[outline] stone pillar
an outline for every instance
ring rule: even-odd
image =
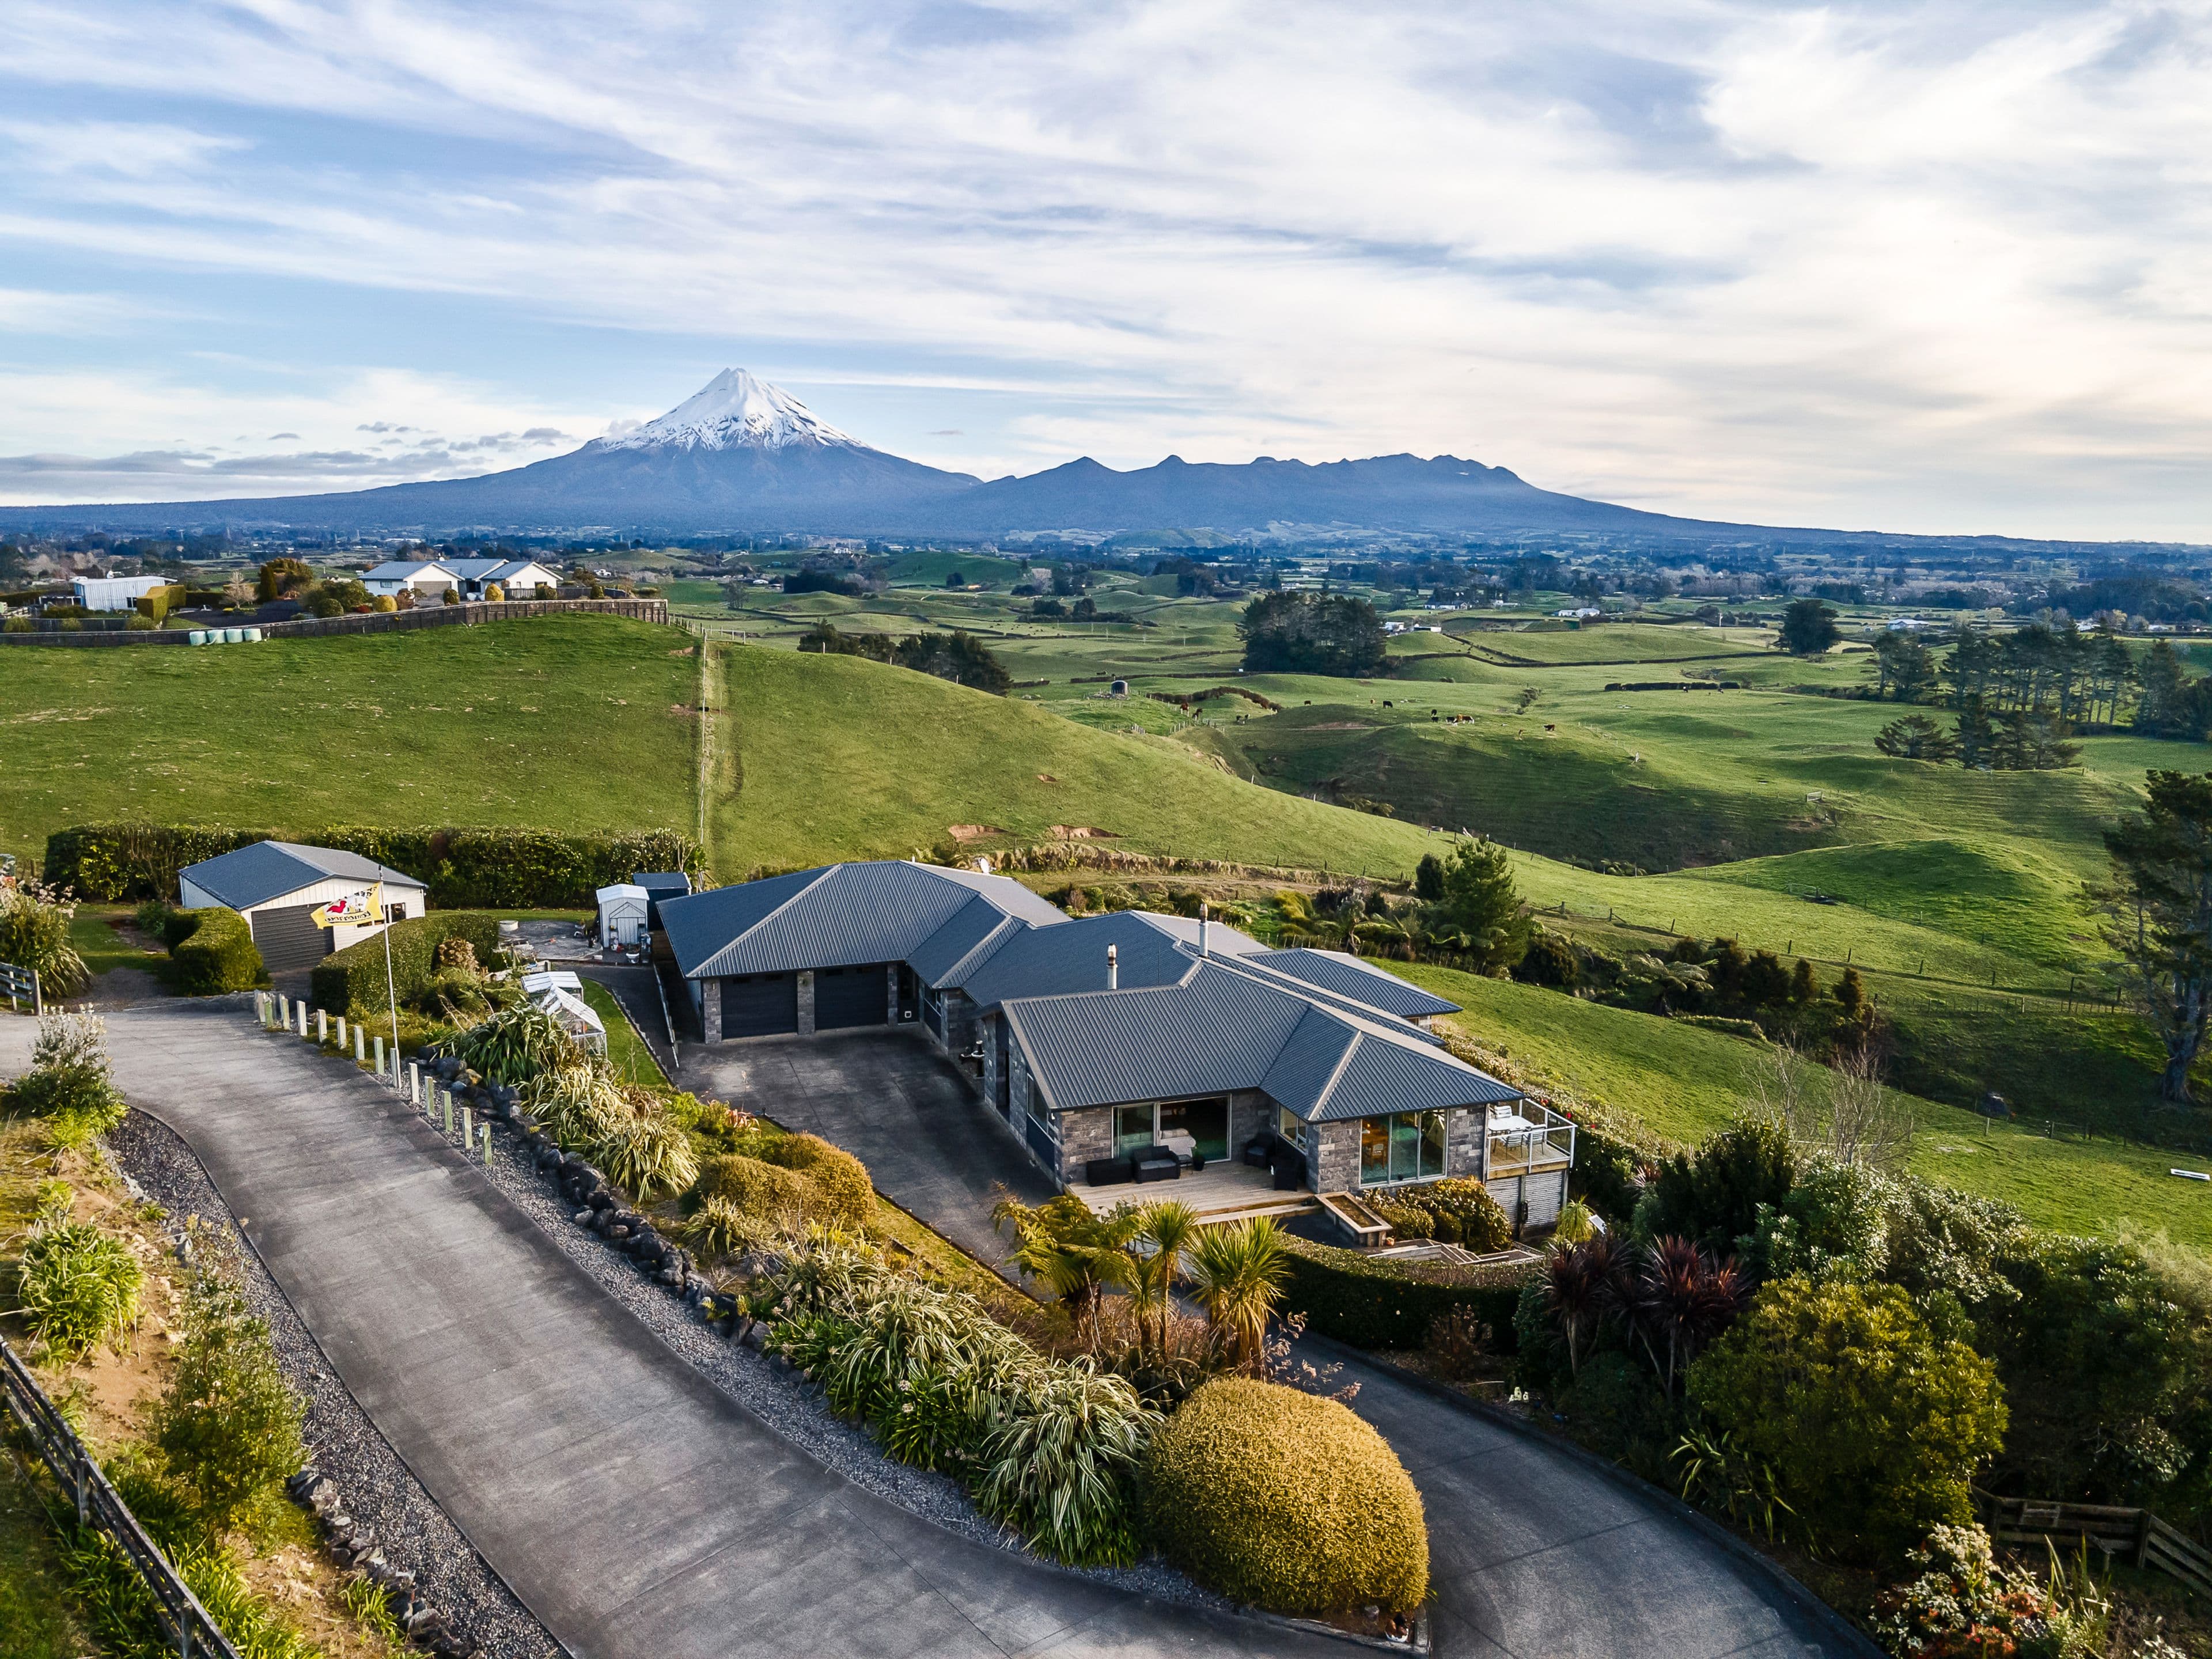
[[[1446,1115],[1446,1174],[1451,1177],[1480,1179],[1485,1176],[1487,1108],[1480,1106],[1449,1109]]]
[[[803,970],[797,975],[797,1030],[799,1035],[811,1036],[816,1034],[815,1016],[815,976],[812,970]]]
[[[720,981],[717,979],[706,979],[695,981],[699,997],[699,1008],[703,1040],[710,1044],[723,1041]]]

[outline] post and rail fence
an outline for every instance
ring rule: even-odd
[[[0,1338],[0,1395],[67,1497],[73,1498],[79,1526],[94,1526],[112,1540],[147,1586],[173,1640],[179,1659],[240,1659],[236,1649],[112,1487],[94,1457],[5,1340]]]
[[[2079,1542],[2136,1567],[2165,1572],[2199,1595],[2212,1595],[2212,1553],[2146,1510],[2129,1507],[2070,1504],[1998,1497],[1976,1489],[1974,1504],[1993,1541],[2000,1545]]]
[[[0,991],[4,991],[10,1003],[11,1012],[20,1012],[21,1002],[30,1002],[33,1014],[43,1014],[44,1009],[40,977],[35,970],[0,961]]]

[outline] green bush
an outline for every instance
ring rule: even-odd
[[[1383,1437],[1344,1406],[1296,1389],[1246,1379],[1218,1379],[1200,1388],[1154,1437],[1144,1467],[1144,1514],[1148,1531],[1168,1559],[1199,1581],[1240,1601],[1291,1614],[1324,1614],[1371,1603],[1408,1613],[1426,1599],[1429,1549],[1420,1499],[1413,1484]]]
[[[1741,1241],[1756,1234],[1761,1206],[1780,1206],[1791,1191],[1796,1176],[1796,1161],[1785,1131],[1773,1121],[1741,1121],[1717,1132],[1703,1142],[1693,1155],[1678,1153],[1668,1160],[1636,1207],[1634,1229],[1642,1238],[1685,1237],[1718,1257],[1737,1250]]]
[[[419,996],[437,971],[437,952],[449,937],[466,939],[479,959],[489,959],[499,946],[496,915],[467,911],[439,911],[393,924],[388,928],[392,979],[403,1006]],[[378,933],[325,957],[313,969],[310,984],[311,1003],[329,1012],[356,1018],[389,1011],[385,938]]]
[[[248,989],[266,981],[266,970],[246,918],[233,909],[215,908],[197,912],[201,920],[171,951],[178,989],[188,994],[214,994]]]
[[[1799,1277],[1765,1285],[1750,1310],[1691,1365],[1687,1387],[1690,1401],[1746,1452],[1771,1465],[1786,1500],[1817,1540],[1857,1555],[1893,1555],[1923,1537],[1933,1525],[1971,1520],[1969,1480],[2001,1445],[2008,1417],[1993,1365],[1964,1342],[1936,1336],[1903,1291],[1834,1282],[1819,1285]]]
[[[681,1127],[661,1112],[635,1114],[616,1121],[591,1149],[592,1160],[611,1182],[628,1191],[641,1203],[691,1187],[699,1174],[699,1164],[690,1139]]]
[[[526,1085],[544,1074],[586,1068],[586,1057],[558,1019],[533,1003],[524,1002],[498,1012],[469,1027],[451,1044],[453,1054],[470,1069],[491,1082],[514,1085]]]
[[[46,996],[66,996],[82,988],[90,977],[84,963],[70,941],[70,927],[76,907],[64,892],[31,878],[0,889],[0,960],[35,971]]]
[[[1463,1178],[1449,1179],[1391,1189],[1377,1206],[1399,1230],[1413,1237],[1433,1238],[1460,1244],[1478,1254],[1503,1250],[1511,1239],[1512,1223],[1481,1182]]]
[[[1525,1267],[1464,1267],[1375,1260],[1352,1250],[1316,1244],[1293,1237],[1286,1240],[1288,1272],[1279,1305],[1282,1312],[1304,1314],[1309,1330],[1361,1348],[1410,1350],[1420,1347],[1432,1323],[1463,1306],[1492,1328],[1497,1352],[1510,1353],[1517,1345],[1514,1321],[1522,1287],[1530,1271]]]
[[[183,1335],[173,1374],[152,1416],[153,1439],[173,1472],[191,1491],[196,1509],[213,1535],[220,1536],[250,1510],[267,1500],[307,1460],[301,1434],[303,1407],[283,1376],[266,1323],[253,1316],[228,1264],[216,1258],[200,1267],[185,1290]]]
[[[692,1190],[695,1200],[702,1204],[713,1200],[722,1200],[743,1217],[773,1227],[790,1237],[801,1233],[817,1201],[817,1189],[803,1173],[740,1153],[708,1158]]]
[[[761,1160],[800,1173],[812,1190],[808,1218],[851,1231],[861,1230],[873,1218],[875,1200],[872,1182],[865,1167],[856,1157],[811,1133],[796,1133],[769,1140],[758,1151]]]
[[[141,824],[80,825],[50,834],[43,861],[46,879],[102,901],[176,897],[178,872],[186,866],[264,840],[285,840],[354,852],[426,882],[431,904],[447,909],[493,907],[554,908],[588,907],[598,887],[624,879],[635,870],[684,870],[696,863],[696,848],[682,835],[669,830],[623,836],[562,836],[547,831],[498,828],[327,826],[319,829]]]
[[[72,1361],[137,1322],[144,1274],[124,1243],[88,1222],[71,1222],[60,1212],[42,1217],[31,1231],[21,1254],[18,1297],[35,1335],[57,1355]]]

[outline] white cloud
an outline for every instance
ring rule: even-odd
[[[375,452],[389,469],[491,455],[486,434],[627,430],[667,388],[660,370],[565,388],[559,413],[479,381],[483,419],[455,420],[431,344],[344,326],[351,295],[381,288],[420,307],[501,306],[543,327],[774,343],[775,366],[843,425],[836,387],[887,418],[872,441],[988,477],[1092,453],[1113,464],[1449,450],[1504,465],[1547,486],[1698,514],[1878,527],[2212,538],[2212,493],[2197,461],[2210,443],[2212,101],[2202,96],[2212,17],[2135,5],[1771,7],[1672,0],[1632,11],[1146,0],[1083,7],[844,4],[694,9],[289,0],[173,8],[92,0],[0,20],[0,74],[29,94],[0,129],[0,163],[18,169],[0,243],[101,271],[247,276],[296,286],[335,321],[307,420],[250,377],[171,366],[125,379],[204,429],[290,430],[334,458],[375,421],[452,436]],[[129,417],[85,397],[60,427],[0,404],[0,451],[137,454]],[[39,112],[54,100],[101,109],[96,122]],[[167,100],[140,123],[117,113],[151,94]],[[544,384],[542,363],[515,363],[513,384]]]

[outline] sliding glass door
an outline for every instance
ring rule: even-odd
[[[1441,1177],[1445,1170],[1445,1133],[1443,1112],[1432,1110],[1361,1119],[1361,1182],[1365,1186]]]

